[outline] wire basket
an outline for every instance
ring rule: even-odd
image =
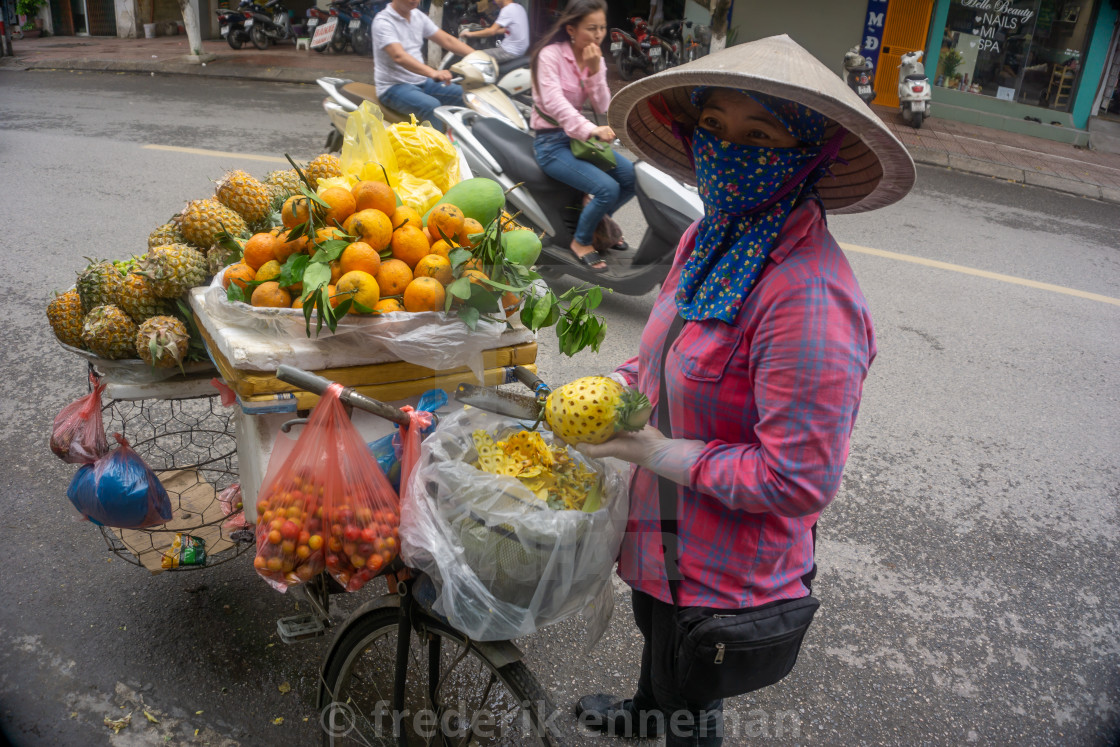
[[[102,408],[106,432],[122,434],[164,485],[171,503],[173,519],[165,524],[143,529],[99,528],[110,552],[131,563],[157,573],[163,571],[190,571],[213,567],[254,549],[255,537],[251,527],[246,527],[236,486],[239,480],[233,410],[222,407],[216,395],[183,399],[111,400]],[[206,555],[205,564],[163,567],[163,556],[179,532],[204,540]]]

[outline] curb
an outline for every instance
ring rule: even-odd
[[[1112,203],[1120,203],[1120,189],[1101,186],[1069,179],[1062,177],[1030,171],[1006,165],[960,155],[914,147],[908,149],[916,163],[940,167],[1021,184],[1045,188],[1077,196],[1090,198]]]

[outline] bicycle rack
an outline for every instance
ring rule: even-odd
[[[327,630],[331,625],[329,614],[330,579],[324,571],[306,584],[295,587],[312,608],[310,612],[277,619],[277,631],[283,643],[292,644],[320,637],[326,634]]]

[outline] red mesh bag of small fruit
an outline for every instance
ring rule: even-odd
[[[262,577],[279,590],[309,581],[326,567],[343,586],[352,591],[359,588],[397,555],[398,498],[339,400],[341,385],[334,384],[324,393],[289,454],[274,454],[258,497],[257,551],[254,566]],[[387,552],[386,538],[392,537],[392,552]]]
[[[358,591],[368,581],[383,572],[399,553],[399,498],[360,434],[346,419],[334,455],[338,467],[332,473],[339,478],[325,489],[324,513],[328,518],[325,560],[327,571],[348,591]]]

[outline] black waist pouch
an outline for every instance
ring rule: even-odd
[[[743,694],[774,684],[786,676],[794,666],[805,634],[820,603],[814,596],[779,602],[748,611],[730,613],[706,608],[684,608],[677,613],[676,679],[681,693],[687,693],[690,701],[706,702]]]

